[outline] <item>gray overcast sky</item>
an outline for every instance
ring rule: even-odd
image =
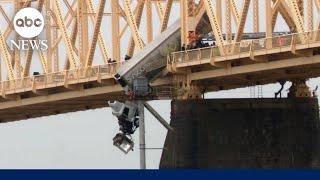
[[[118,131],[117,119],[111,115],[111,111],[108,107],[104,109],[94,110],[40,118],[5,124],[0,124],[0,168],[77,168],[120,169],[139,168],[138,132],[134,137],[136,144],[135,151],[126,156],[112,145],[112,139]],[[146,111],[146,133],[147,147],[152,148],[159,148],[163,146],[166,134],[166,130]],[[207,94],[205,98],[236,98],[240,97],[245,98],[250,96],[248,87],[231,91],[225,91]],[[150,104],[169,122],[170,116],[170,101],[154,101]],[[161,154],[159,150],[147,151],[147,168],[158,168]],[[279,90],[279,85],[264,86],[264,97],[273,97],[275,91]],[[285,29],[282,18],[280,19],[276,30],[281,30]],[[308,83],[313,88],[319,84],[319,79],[314,79]],[[252,26],[251,17],[249,13],[247,26]],[[264,24],[262,22],[261,27],[261,31],[263,31]],[[104,27],[108,26],[105,23]],[[261,10],[263,13],[263,6]],[[288,89],[289,85],[285,88]]]

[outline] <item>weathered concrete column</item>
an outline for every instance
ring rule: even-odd
[[[288,99],[235,99],[172,101],[171,126],[175,129],[175,133],[169,132],[166,139],[165,146],[161,159],[160,168],[303,168],[320,167],[319,160],[319,133],[320,125],[318,100],[314,98],[292,98]]]

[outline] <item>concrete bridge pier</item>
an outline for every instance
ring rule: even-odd
[[[160,168],[309,168],[320,167],[319,160],[320,128],[318,100],[315,98],[291,98],[287,99],[232,99],[210,100],[178,100],[172,101],[171,126],[175,129],[175,133],[168,132],[163,153],[161,159]]]

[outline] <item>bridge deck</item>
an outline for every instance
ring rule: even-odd
[[[213,91],[243,87],[261,84],[275,83],[279,80],[288,80],[296,78],[311,78],[320,76],[320,58],[319,54],[320,40],[318,31],[299,34],[292,34],[270,38],[257,39],[253,40],[246,40],[236,43],[224,45],[224,53],[219,52],[219,47],[210,47],[184,51],[172,53],[168,61],[168,70],[174,74],[177,73],[190,72],[190,79],[198,84],[206,86],[207,91]]]
[[[219,48],[216,46],[178,52],[172,54],[171,62],[168,62],[175,68],[179,68],[192,66],[196,65],[207,64],[218,65],[219,63],[223,63],[227,61],[249,58],[253,60],[257,57],[267,55],[289,52],[293,52],[298,50],[302,50],[314,48],[318,48],[320,46],[320,42],[319,31],[315,31],[313,32],[308,32],[301,34],[293,34],[273,37],[271,38],[266,38],[250,40],[246,40],[236,43],[228,44],[223,46],[224,51],[223,53],[219,52]]]
[[[105,65],[84,69],[73,70],[50,74],[30,77],[13,81],[5,81],[1,83],[2,95],[0,105],[0,123],[8,122],[32,118],[65,113],[107,107],[107,100],[127,100],[128,98],[123,92],[122,86],[117,85],[113,78],[117,64],[113,64],[111,65]],[[155,87],[157,97],[150,97],[150,99],[156,99],[171,96],[171,90],[166,86],[169,81],[164,78],[153,83]]]
[[[267,39],[247,40],[235,44],[225,45],[226,54],[221,54],[216,47],[207,48],[174,53],[172,55],[168,62],[168,68],[171,72],[153,82],[152,86],[159,88],[157,97],[152,97],[154,99],[171,97],[171,89],[166,88],[172,86],[172,77],[175,72],[179,72],[185,69],[191,69],[190,77],[192,81],[197,81],[208,86],[208,91],[216,91],[224,89],[230,89],[248,86],[256,84],[265,84],[275,82],[280,79],[305,78],[320,76],[320,57],[316,50],[320,45],[320,39],[317,32],[312,32],[308,33],[287,35]],[[59,114],[103,107],[107,106],[106,100],[116,100],[128,98],[122,93],[122,88],[115,83],[113,77],[118,66],[117,64],[110,64],[93,67],[85,69],[79,69],[43,75],[8,81],[1,82],[0,117],[0,122],[7,122],[37,117]]]

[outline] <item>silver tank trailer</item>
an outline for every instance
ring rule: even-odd
[[[132,87],[134,80],[140,77],[144,77],[148,79],[148,83],[149,82],[156,78],[167,65],[167,55],[174,51],[178,51],[181,47],[180,42],[181,33],[180,30],[180,20],[178,20],[172,25],[157,38],[147,46],[143,50],[138,53],[134,55],[134,57],[127,62],[120,68],[114,78],[120,83],[122,87],[127,88],[128,86]]]

